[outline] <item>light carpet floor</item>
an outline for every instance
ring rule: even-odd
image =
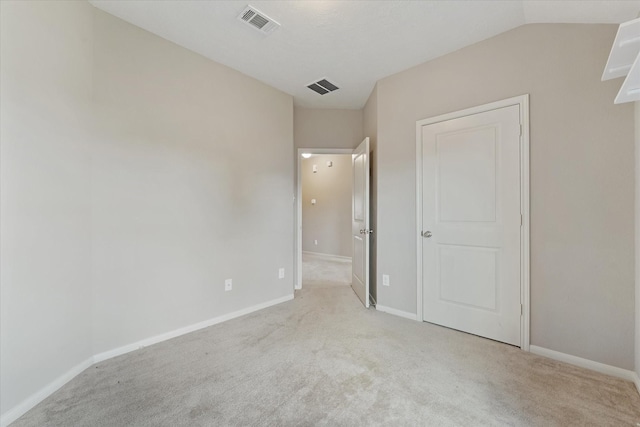
[[[416,322],[363,308],[348,284],[351,265],[306,257],[304,283],[294,300],[94,365],[15,422],[14,426],[368,426],[466,426],[503,425],[526,426],[636,426],[640,421],[640,397],[631,383],[523,352],[510,346],[425,323]]]

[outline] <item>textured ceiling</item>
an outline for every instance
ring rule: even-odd
[[[305,107],[358,109],[364,105],[376,81],[392,74],[527,23],[619,23],[636,18],[640,10],[640,0],[614,1],[511,0],[501,1],[282,1],[147,1],[131,0],[127,1],[89,0],[93,5],[111,14],[213,60],[226,65],[294,96],[296,105]],[[280,23],[281,27],[267,37],[236,19],[248,3]],[[307,89],[305,85],[324,77],[337,84],[340,90],[321,96]]]

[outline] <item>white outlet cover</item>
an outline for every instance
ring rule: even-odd
[[[285,276],[285,269],[283,268],[279,268],[278,275],[280,279],[284,278]]]
[[[226,279],[225,282],[225,291],[229,291],[232,290],[232,279]]]
[[[384,275],[384,274],[382,275],[383,281],[383,286],[390,286],[390,280],[389,275]]]

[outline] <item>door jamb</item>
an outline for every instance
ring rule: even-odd
[[[520,241],[521,267],[520,278],[522,314],[520,323],[521,331],[521,349],[530,352],[530,196],[529,107],[529,94],[518,96],[417,121],[416,126],[416,221],[417,229],[416,238],[417,260],[417,295],[417,320],[423,322],[422,253],[422,238],[420,234],[422,227],[422,127],[427,125],[515,105],[519,105],[521,129],[520,144],[520,184],[522,225],[520,229]]]
[[[302,288],[302,205],[301,196],[302,192],[301,171],[301,153],[320,154],[347,154],[351,155],[354,149],[328,148],[298,148],[296,155],[297,168],[296,173],[296,187],[295,204],[296,208],[294,235],[295,236],[294,247],[294,254],[295,258],[294,263],[294,289],[298,290]]]

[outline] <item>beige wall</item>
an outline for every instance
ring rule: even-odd
[[[294,111],[294,143],[296,148],[334,148],[351,149],[356,147],[363,140],[363,110],[327,109],[313,109],[296,107]]]
[[[1,151],[1,275],[0,370],[2,423],[37,399],[44,387],[97,354],[242,309],[293,295],[293,238],[293,112],[292,97],[93,8],[87,2],[2,2],[1,16]],[[224,279],[233,278],[234,290],[224,292]],[[278,279],[278,267],[285,267],[285,279]]]
[[[0,110],[0,253],[0,411],[3,423],[9,411],[29,396],[91,356],[91,288],[90,155],[91,115],[92,7],[84,2],[15,2],[1,1],[0,6],[0,84],[2,91]]]
[[[377,186],[377,145],[378,121],[377,86],[375,86],[372,91],[363,109],[363,137],[370,137],[370,166],[371,170],[370,193],[370,228],[374,230],[374,233],[370,235],[370,292],[372,297],[377,301],[377,272],[376,268],[377,264],[377,232],[377,195],[378,191]]]
[[[96,9],[94,15],[94,89],[100,136],[93,151],[93,249],[94,349],[97,353],[224,314],[289,295],[293,293],[293,202],[293,112],[292,97],[231,69],[211,61]],[[224,279],[233,278],[234,291],[224,292]],[[285,267],[285,279],[278,279],[278,267]]]
[[[351,204],[352,188],[352,163],[351,156],[347,154],[340,155],[315,155],[308,159],[303,159],[301,165],[302,195],[302,245],[303,251],[307,251],[340,256],[351,257],[352,253],[351,232],[351,218],[352,208]],[[313,173],[313,165],[317,165],[317,172]],[[316,204],[312,206],[311,199],[316,199]],[[332,167],[327,166],[327,162],[332,162]],[[317,245],[313,242],[317,240]]]
[[[377,275],[391,274],[391,287],[378,287],[378,303],[411,313],[416,312],[415,124],[418,120],[526,93],[530,94],[531,156],[531,344],[630,370],[634,364],[634,206],[633,106],[612,104],[621,81],[600,82],[600,78],[616,31],[615,25],[550,25],[524,26],[379,81],[377,89],[378,115],[377,164],[378,177],[377,230]]]

